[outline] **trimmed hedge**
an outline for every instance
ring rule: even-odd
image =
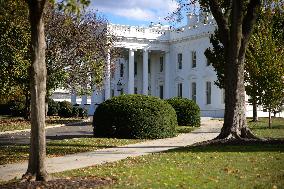
[[[81,107],[79,107],[79,112],[78,116],[82,118],[88,117],[88,113],[86,109]]]
[[[18,100],[13,100],[9,102],[10,112],[12,116],[25,116],[26,112],[25,105],[25,100],[21,100],[22,99]]]
[[[185,98],[175,97],[173,98],[165,100],[175,109],[177,116],[178,125],[185,126],[192,126],[199,127],[200,125],[200,109],[198,105],[193,101],[189,99]]]
[[[158,98],[150,96],[138,95],[122,95],[117,97],[114,97],[104,102],[98,106],[94,114],[93,122],[94,130],[94,136],[97,137],[130,138],[149,139],[162,138],[175,136],[175,130],[177,125],[177,121],[176,114],[174,110],[169,104],[162,100]]]
[[[57,115],[58,113],[58,111],[60,107],[59,103],[55,101],[52,99],[48,99],[48,110],[47,115],[50,116]]]
[[[73,118],[74,117],[78,117],[79,115],[79,108],[81,107],[77,106],[73,106],[72,113]]]
[[[71,103],[67,101],[61,101],[63,102],[59,102],[58,116],[59,115],[61,117],[72,117],[73,115],[73,107],[72,103]]]

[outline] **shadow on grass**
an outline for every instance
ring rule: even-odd
[[[166,152],[166,153],[179,152],[191,152],[195,153],[206,152],[284,152],[284,139],[276,140],[278,139],[274,139],[272,140],[267,141],[249,142],[242,142],[244,143],[233,142],[225,144],[214,144],[190,146],[179,148],[173,149]]]
[[[81,138],[93,138],[93,135],[91,134],[86,134],[84,135],[81,134],[77,135],[60,135],[50,136],[46,136],[46,139],[49,140],[62,140],[66,139]]]
[[[284,129],[284,126],[279,124],[280,125],[273,125],[272,128],[269,128],[268,125],[269,124],[265,125],[260,125],[262,126],[258,125],[253,125],[249,128],[252,130],[271,130],[272,131],[274,129]]]

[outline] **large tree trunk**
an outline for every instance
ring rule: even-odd
[[[241,1],[234,0],[232,7],[231,24],[230,29],[228,33],[228,38],[223,40],[223,46],[224,44],[226,62],[225,69],[225,107],[224,124],[219,135],[218,135],[216,139],[235,138],[235,139],[252,138],[256,138],[252,133],[248,127],[246,121],[245,96],[244,75],[245,53],[248,41],[248,36],[244,36],[243,31],[243,5]],[[246,34],[250,36],[250,33]]]
[[[47,179],[47,173],[45,164],[46,152],[45,129],[45,107],[46,85],[46,76],[45,53],[45,41],[44,30],[43,13],[45,2],[45,0],[28,0],[30,14],[31,32],[31,55],[32,61],[30,75],[31,102],[31,127],[30,150],[29,159],[27,172],[22,177],[29,180],[35,178],[42,181]]]

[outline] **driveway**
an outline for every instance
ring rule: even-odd
[[[54,140],[60,140],[73,138],[92,137],[93,135],[93,129],[91,125],[91,122],[82,122],[78,123],[74,123],[66,126],[58,127],[47,127],[46,130],[46,137],[47,141]],[[21,131],[23,132],[19,132],[8,134],[1,134],[0,137],[0,145],[4,145],[21,144],[29,144],[30,140],[30,131]]]

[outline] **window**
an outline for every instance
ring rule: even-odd
[[[148,59],[148,73],[151,73],[150,65],[151,65],[150,59]]]
[[[192,68],[195,68],[196,66],[196,51],[192,51]]]
[[[206,104],[211,104],[211,82],[206,82]]]
[[[222,89],[222,99],[221,100],[224,105],[225,102],[225,91],[226,90]]]
[[[134,94],[138,94],[138,88],[136,87],[134,87]]]
[[[163,90],[163,85],[160,85],[159,88],[159,96],[162,100],[163,98],[164,91],[163,92],[164,88]]]
[[[137,62],[135,60],[134,65],[134,76],[137,76]]]
[[[182,83],[179,83],[178,86],[178,92],[177,90],[178,94],[177,96],[180,97],[182,97]]]
[[[120,77],[123,77],[124,75],[124,68],[123,64],[120,64]]]
[[[194,102],[196,102],[196,84],[194,81],[192,84],[192,89],[191,94],[192,92],[191,97]]]
[[[160,72],[163,72],[164,66],[164,61],[163,57],[160,57]]]
[[[114,89],[111,89],[111,97],[114,97]]]
[[[182,54],[180,52],[178,55],[178,69],[182,69]]]

